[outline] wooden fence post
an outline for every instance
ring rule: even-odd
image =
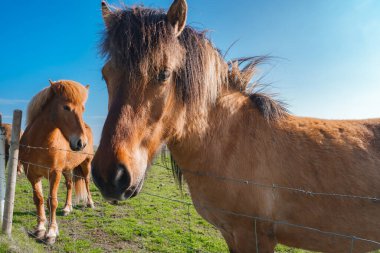
[[[12,132],[10,150],[9,155],[8,166],[7,164],[8,171],[7,184],[5,200],[4,217],[3,216],[2,232],[11,237],[13,215],[14,203],[16,182],[17,170],[19,150],[19,144],[21,127],[22,111],[20,110],[15,110],[13,113]]]
[[[5,187],[5,141],[6,137],[5,134],[5,130],[2,126],[2,116],[0,113],[0,223],[2,223],[4,210]]]

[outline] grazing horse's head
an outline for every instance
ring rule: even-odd
[[[124,199],[135,196],[141,189],[147,168],[162,145],[166,142],[176,140],[179,136],[184,137],[184,128],[192,128],[189,122],[197,122],[196,117],[208,110],[206,106],[214,101],[223,82],[228,78],[228,66],[221,58],[219,52],[214,49],[203,33],[198,32],[189,27],[185,27],[187,15],[187,5],[185,0],[175,0],[167,12],[159,10],[136,7],[111,10],[105,2],[102,3],[102,12],[106,29],[102,46],[103,52],[107,58],[107,62],[103,68],[102,73],[106,82],[109,96],[108,113],[104,127],[98,151],[93,161],[92,173],[94,181],[104,196],[109,199]]]
[[[88,85],[85,87],[76,82],[67,80],[61,80],[54,82],[50,81],[50,87],[46,88],[33,97],[28,106],[27,119],[27,126],[33,125],[34,120],[43,113],[48,117],[49,121],[48,123],[59,129],[63,135],[68,141],[71,149],[75,151],[83,150],[88,141],[85,130],[85,126],[82,115],[85,109],[85,105],[88,95]]]

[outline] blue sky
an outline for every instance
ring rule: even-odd
[[[380,117],[380,1],[372,0],[315,0],[311,1],[297,0],[227,0],[215,1],[189,0],[188,24],[201,29],[209,29],[209,36],[217,47],[225,52],[234,41],[238,40],[226,58],[268,54],[278,58],[262,68],[261,74],[265,75],[264,82],[269,83],[273,86],[269,91],[278,93],[289,105],[291,112],[298,115],[325,118],[361,118]],[[48,80],[70,79],[91,85],[90,94],[85,113],[85,119],[93,129],[97,143],[107,111],[107,91],[99,73],[104,61],[98,56],[98,45],[103,27],[100,10],[100,0],[67,0],[63,1],[41,0],[20,0],[18,1],[3,1],[2,6],[0,40],[0,111],[4,116],[6,122],[10,122],[13,108],[25,109],[30,98],[44,87],[48,86]],[[143,3],[147,6],[169,8],[171,0],[125,1],[127,5]],[[121,1],[109,1],[117,4]]]

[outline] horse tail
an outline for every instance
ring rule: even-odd
[[[86,206],[88,199],[88,194],[87,192],[85,179],[86,179],[82,170],[81,166],[80,165],[76,167],[73,172],[73,183],[75,191],[75,203],[78,204],[81,202],[83,202]]]

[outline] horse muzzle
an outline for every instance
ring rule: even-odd
[[[116,200],[120,201],[135,197],[141,190],[143,185],[144,179],[141,179],[136,185],[131,185],[131,178],[129,173],[127,169],[122,165],[118,165],[117,170],[114,177],[110,178],[105,182],[99,174],[97,169],[93,165],[92,170],[92,176],[94,183],[100,191],[103,197],[107,200]]]
[[[87,141],[82,138],[72,137],[69,142],[71,150],[76,151],[81,151],[86,147],[87,143]]]

